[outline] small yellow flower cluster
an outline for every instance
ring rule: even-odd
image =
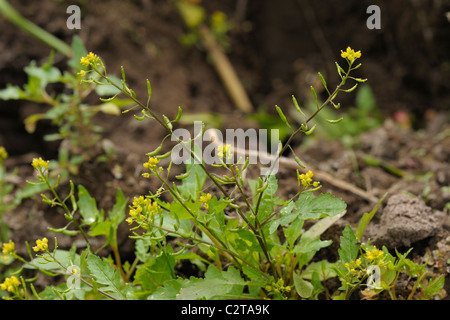
[[[8,154],[6,150],[3,146],[0,146],[0,163],[8,157]]]
[[[212,14],[211,19],[211,25],[213,29],[219,28],[223,26],[226,22],[227,16],[224,12],[220,11],[216,11]]]
[[[209,205],[208,203],[212,198],[212,196],[209,192],[208,194],[204,194],[200,196],[199,200],[200,200],[201,203],[202,201],[203,206],[205,209],[209,209]]]
[[[344,58],[348,59],[351,62],[361,57],[361,52],[359,51],[355,52],[351,47],[347,47],[346,51],[345,52],[341,50],[341,57]]]
[[[143,164],[143,167],[150,170],[152,172],[154,172],[160,160],[154,157],[149,157],[149,160]],[[147,173],[143,173],[142,176],[146,178],[149,178],[151,174]],[[164,169],[161,167],[158,169],[161,171]]]
[[[284,286],[284,281],[281,277],[277,282],[272,282],[271,285],[267,285],[266,287],[266,291],[269,292],[282,293],[291,291],[291,287],[289,286]]]
[[[40,156],[40,158],[34,158],[31,164],[36,170],[40,170],[40,168],[47,169],[48,169],[49,165],[49,161],[47,161],[43,160]]]
[[[129,213],[130,217],[125,220],[131,225],[135,220],[139,222],[145,222],[147,218],[150,222],[157,213],[160,209],[160,207],[156,201],[152,201],[152,199],[148,198],[144,198],[144,196],[134,197],[133,203],[130,209]]]
[[[359,272],[356,270],[361,268],[362,261],[360,260],[362,259],[356,259],[356,261],[351,260],[350,263],[345,263],[345,265],[344,265],[349,271],[352,275],[355,275]]]
[[[9,243],[4,243],[2,247],[2,253],[5,255],[14,255],[15,253],[15,244],[10,239]]]
[[[36,246],[32,248],[35,252],[44,251],[46,251],[48,248],[48,239],[44,237],[42,240],[38,239],[37,241],[36,239]]]
[[[365,256],[366,258],[369,262],[376,261],[374,260],[379,259],[383,258],[384,254],[383,251],[380,250],[376,248],[375,248],[371,250],[366,252]]]
[[[225,158],[226,160],[230,160],[232,156],[232,149],[230,144],[225,144],[227,145],[222,145],[217,147],[217,151],[218,151],[217,155],[222,158],[226,157]]]
[[[11,278],[6,278],[0,287],[1,289],[2,290],[10,292],[13,292],[15,288],[17,288],[20,284],[20,282],[18,278],[14,276],[9,277]]]
[[[99,57],[93,53],[91,51],[86,57],[82,57],[80,61],[81,64],[85,66],[89,66],[91,63],[95,63],[99,61]]]
[[[318,187],[320,183],[316,181],[314,183],[312,179],[314,174],[313,173],[312,171],[309,171],[305,174],[303,174],[299,175],[299,178],[304,188],[305,189],[310,186],[312,185],[314,187]]]

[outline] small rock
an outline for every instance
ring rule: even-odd
[[[418,198],[412,198],[406,195],[398,194],[391,197],[383,211],[379,224],[373,232],[371,236],[371,242],[379,246],[386,246],[387,248],[408,247],[413,243],[435,235],[441,227],[441,215],[435,212]]]

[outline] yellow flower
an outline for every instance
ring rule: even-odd
[[[209,201],[210,199],[211,201],[212,195],[209,193],[201,196],[200,195],[200,199],[198,199],[202,202],[204,202],[204,203]]]
[[[18,278],[14,276],[13,276],[9,278],[6,278],[0,287],[1,289],[9,292],[13,292],[14,290],[14,288],[18,287],[20,284],[20,282]]]
[[[154,157],[149,157],[149,160],[143,164],[143,167],[148,169],[152,171],[154,169],[155,169],[157,164],[158,164],[160,160]]]
[[[0,162],[8,157],[8,154],[6,150],[3,146],[0,146]]]
[[[205,209],[209,209],[209,205],[208,202],[212,199],[212,195],[209,193],[207,194],[201,195],[199,199],[200,201],[201,202],[202,202]]]
[[[135,217],[137,214],[136,210],[134,209],[130,209],[129,214],[131,217]]]
[[[352,61],[356,60],[356,59],[361,57],[361,52],[359,51],[355,52],[351,47],[347,47],[346,51],[344,53],[341,49],[341,57],[344,58],[345,58],[352,62]]]
[[[366,259],[370,261],[373,261],[377,259],[378,258],[382,258],[384,254],[381,250],[375,248],[367,252],[366,253]]]
[[[291,286],[284,286],[284,281],[281,277],[277,282],[273,282],[266,286],[265,288],[267,292],[271,292],[272,291],[276,293],[282,293],[287,292],[287,293],[291,291]]]
[[[356,261],[351,260],[350,263],[345,263],[344,265],[348,270],[350,274],[354,276],[358,274],[358,273],[357,269],[361,269],[362,260],[358,258]]]
[[[232,156],[231,145],[229,144],[225,145],[218,146],[217,151],[218,149],[218,151],[217,155],[222,158],[224,157],[228,160],[230,160]]]
[[[15,252],[15,244],[10,239],[9,243],[4,243],[2,249],[3,254],[5,255],[14,254]]]
[[[153,201],[149,198],[144,198],[144,196],[140,196],[134,198],[132,205],[129,212],[130,217],[125,220],[130,224],[132,224],[134,218],[143,221],[147,218],[151,219],[157,214],[160,209],[159,204],[155,201]]]
[[[98,61],[100,59],[94,53],[90,52],[86,57],[82,57],[80,61],[81,64],[85,66],[89,66],[92,63],[94,63]]]
[[[137,206],[142,203],[143,203],[144,199],[144,196],[140,195],[142,196],[136,197],[134,198],[133,202],[133,206]]]
[[[48,239],[44,237],[42,240],[36,240],[36,246],[32,248],[35,252],[42,251],[46,251],[48,248]]]
[[[313,179],[313,175],[314,175],[312,171],[309,171],[305,174],[303,174],[299,175],[299,179],[300,179],[303,186],[305,188],[310,187],[308,186],[312,185],[315,187],[317,187],[319,184],[319,182],[313,182],[312,177]]]
[[[47,161],[43,160],[40,156],[40,158],[34,158],[31,164],[36,170],[39,170],[39,168],[48,169],[49,165],[49,161]]]
[[[216,11],[212,14],[211,19],[211,24],[213,29],[221,27],[226,21],[227,17],[225,13],[221,11]]]

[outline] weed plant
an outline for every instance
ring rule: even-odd
[[[122,78],[118,81],[109,75],[102,59],[93,53],[80,57],[77,75],[66,76],[67,84],[85,90],[114,89],[108,98],[100,98],[103,104],[113,103],[121,94],[134,105],[123,112],[137,111],[135,120],[153,122],[165,129],[167,135],[155,150],[146,154],[149,158],[142,166],[142,179],[159,180],[160,188],[127,200],[121,190],[117,190],[115,206],[107,212],[99,208],[86,187],[70,182],[70,192],[63,196],[59,192],[60,177],[55,176],[48,160],[37,158],[31,163],[38,177],[32,184],[44,186],[48,191],[42,194],[43,201],[50,206],[61,208],[68,223],[65,227],[50,230],[58,234],[82,237],[87,247],[80,251],[74,245],[69,251],[58,248],[58,237],[37,239],[34,246],[26,243],[28,258],[18,255],[13,241],[3,241],[0,262],[5,270],[1,280],[2,297],[8,299],[132,299],[350,299],[357,291],[365,299],[375,299],[384,292],[392,299],[429,299],[439,294],[444,282],[444,276],[432,278],[426,271],[425,266],[416,264],[398,251],[393,255],[385,248],[377,248],[369,243],[361,243],[363,233],[382,201],[370,212],[363,216],[356,230],[348,226],[343,231],[338,252],[339,260],[335,262],[314,259],[318,251],[331,245],[331,240],[320,240],[323,232],[346,213],[346,203],[329,193],[320,193],[321,186],[311,171],[297,172],[297,193],[285,201],[277,194],[278,182],[273,166],[269,167],[264,176],[248,180],[244,174],[251,165],[246,157],[235,162],[227,161],[235,155],[230,145],[218,145],[219,163],[212,166],[202,161],[201,150],[195,149],[195,138],[185,142],[174,134],[174,126],[182,117],[181,107],[175,119],[157,113],[151,106],[152,86],[147,79],[148,97],[144,103],[127,84],[125,70],[121,68]],[[285,143],[279,147],[276,159],[290,150],[299,166],[304,167],[300,158],[294,153],[290,144],[298,134],[312,135],[316,127],[310,123],[325,107],[339,108],[336,98],[342,92],[352,92],[364,79],[352,77],[351,72],[360,67],[361,52],[348,48],[340,53],[346,64],[344,68],[335,63],[340,82],[335,89],[329,88],[323,76],[318,73],[328,98],[319,104],[315,88],[311,88],[315,109],[307,116],[293,96],[293,105],[303,120],[297,128],[292,125],[280,107],[275,108],[289,133]],[[162,154],[167,138],[190,147],[190,160],[175,182],[169,178],[173,164],[172,149]],[[135,261],[122,261],[117,243],[117,230],[122,223],[128,224],[135,246]],[[38,293],[33,283],[36,277],[29,277],[31,269],[52,277],[64,275],[65,281],[57,285],[50,285]],[[414,280],[414,287],[406,298],[395,293],[395,284],[403,272]],[[189,261],[200,270],[199,276],[181,277],[175,267],[183,261]],[[330,278],[337,278],[341,285],[337,290],[330,291],[326,284]],[[101,248],[92,246],[92,238],[105,239]],[[40,72],[56,73],[49,62]],[[112,256],[102,257],[100,251],[108,246]],[[61,98],[66,112],[71,106],[71,101]],[[68,119],[62,111],[61,134]],[[337,125],[341,119],[326,119],[330,125]],[[43,97],[43,82],[36,93]],[[305,222],[313,222],[306,231]]]

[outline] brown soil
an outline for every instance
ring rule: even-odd
[[[391,243],[386,230],[392,197],[405,192],[416,198],[411,201],[420,207],[397,212],[396,221],[411,221],[427,230],[407,229],[408,224],[397,224],[396,247],[411,246],[417,262],[428,258],[431,272],[446,273],[446,292],[450,289],[447,262],[450,257],[450,224],[447,220],[450,182],[449,87],[450,63],[448,41],[450,30],[445,14],[450,8],[436,2],[422,3],[412,6],[410,1],[380,2],[382,17],[382,30],[368,30],[366,26],[368,1],[325,1],[313,3],[303,0],[285,0],[282,5],[275,1],[205,1],[206,11],[223,10],[236,24],[230,35],[231,48],[228,55],[248,93],[253,105],[275,116],[274,105],[291,107],[291,94],[295,95],[300,102],[310,99],[309,86],[321,87],[316,74],[319,70],[328,79],[330,88],[337,84],[334,61],[340,61],[339,53],[349,45],[363,52],[360,76],[368,78],[384,120],[384,126],[362,135],[353,151],[349,151],[341,142],[324,138],[312,140],[307,149],[301,147],[301,139],[296,140],[294,147],[301,150],[307,163],[339,180],[348,182],[379,198],[387,191],[388,196],[371,226],[371,231],[383,243]],[[11,0],[11,4],[27,18],[70,44],[73,34],[79,34],[88,50],[97,53],[106,63],[110,73],[120,75],[120,65],[125,68],[129,85],[142,98],[147,94],[145,79],[151,80],[153,90],[152,109],[173,118],[181,105],[185,114],[203,112],[222,115],[222,129],[257,127],[262,125],[243,116],[234,106],[202,47],[185,47],[178,40],[186,30],[180,18],[168,1],[122,1],[114,0],[93,2],[75,1],[82,9],[82,28],[78,31],[66,29],[66,4],[48,0],[35,2]],[[101,115],[94,121],[104,127],[104,137],[113,142],[117,153],[111,161],[103,163],[85,163],[73,181],[87,187],[101,208],[107,210],[112,207],[117,188],[121,188],[128,198],[143,193],[157,185],[141,178],[139,168],[148,152],[154,149],[164,136],[163,130],[149,122],[138,122],[129,114],[118,117]],[[45,121],[39,123],[35,135],[26,134],[22,121],[30,114],[47,110],[47,106],[21,101],[0,101],[0,143],[11,154],[5,163],[9,170],[18,167],[18,189],[34,176],[29,164],[36,155],[52,160],[57,157],[59,144],[43,142],[42,136],[57,130]],[[0,89],[8,83],[22,85],[27,79],[22,69],[33,59],[40,63],[48,58],[49,48],[0,17]],[[48,233],[47,226],[60,227],[65,223],[54,209],[50,209],[37,198],[28,200],[4,217],[11,230],[11,237],[17,243],[31,242]],[[364,212],[370,211],[375,203],[336,186],[332,181],[322,181],[322,190],[343,198],[349,206],[346,216],[323,236],[335,240],[333,246],[319,255],[332,261],[336,258],[340,232],[345,224],[355,225]],[[282,167],[279,173],[281,196],[287,197],[295,190],[294,169]],[[380,167],[368,166],[363,160],[365,154],[372,155],[406,173],[400,178]],[[133,256],[133,247],[125,227],[122,231],[120,251],[125,258]],[[410,125],[406,128],[392,119],[397,110],[405,111],[410,117]],[[354,104],[354,93],[341,96],[342,111]],[[70,247],[74,239],[57,236],[60,247]],[[56,54],[56,66],[66,69],[66,59]],[[91,96],[91,102],[97,103],[97,97]],[[247,3],[244,10],[237,5]]]

